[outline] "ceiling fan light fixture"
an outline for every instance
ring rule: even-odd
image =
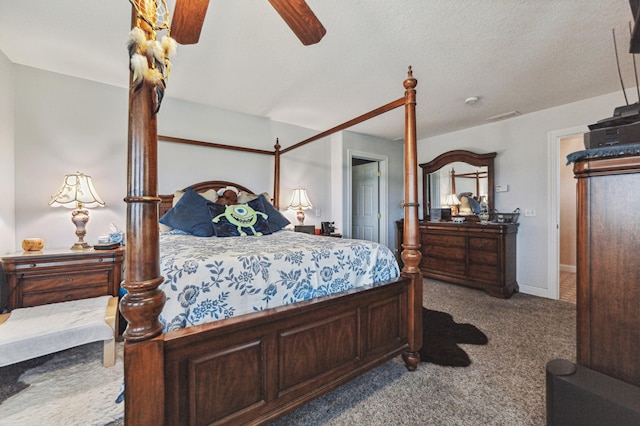
[[[465,104],[469,105],[473,105],[477,103],[478,102],[480,98],[477,96],[472,96],[465,99]]]

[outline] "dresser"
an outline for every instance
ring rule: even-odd
[[[577,182],[577,363],[597,371],[640,387],[640,262],[640,155],[614,156],[603,156],[603,151],[591,150],[579,152],[584,154],[584,158],[575,157],[574,172]],[[622,146],[618,151],[640,152],[640,147]],[[597,158],[589,157],[595,153]]]
[[[37,252],[20,252],[0,257],[1,265],[7,280],[9,298],[8,309],[41,305],[51,303],[95,297],[105,295],[118,296],[122,274],[125,249],[119,248],[112,250],[98,250],[72,251],[68,249],[54,249]]]
[[[516,279],[516,239],[518,224],[481,224],[477,222],[465,222],[463,223],[422,221],[419,226],[422,257],[420,267],[423,276],[440,280],[482,289],[489,295],[502,298],[508,298],[518,291],[518,285]],[[402,222],[398,221],[398,245],[402,240]]]

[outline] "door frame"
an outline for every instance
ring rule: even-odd
[[[549,215],[547,261],[548,279],[547,277],[548,289],[547,298],[558,300],[559,296],[560,250],[560,229],[559,231],[560,219],[560,143],[563,138],[574,136],[585,133],[589,131],[587,126],[578,126],[574,127],[548,132],[548,168],[549,172],[548,189],[548,197]]]
[[[345,224],[343,231],[346,237],[351,237],[352,223],[352,164],[353,158],[375,161],[379,162],[379,169],[381,173],[381,178],[379,182],[379,211],[381,215],[379,225],[379,244],[387,246],[388,239],[388,168],[388,156],[349,149],[347,149],[347,163],[344,189],[346,194],[347,206],[346,218],[344,218]]]

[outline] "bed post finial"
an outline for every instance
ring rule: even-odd
[[[417,85],[417,80],[413,76],[412,70],[412,66],[410,66],[409,65],[407,74],[408,76],[406,80],[405,78],[404,85],[405,89],[414,89]],[[415,102],[415,96],[414,98],[414,104]]]

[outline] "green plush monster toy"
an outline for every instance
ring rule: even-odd
[[[258,215],[262,215],[266,220],[268,217],[264,212],[255,211],[251,206],[244,204],[239,205],[226,205],[225,211],[217,216],[212,221],[217,224],[222,217],[226,217],[229,222],[237,227],[237,229],[241,236],[245,236],[248,234],[241,229],[243,228],[250,228],[254,235],[260,236],[263,234],[255,230],[254,226],[258,219]]]

